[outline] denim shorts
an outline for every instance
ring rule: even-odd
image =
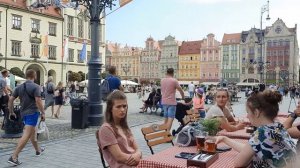
[[[33,113],[35,114],[25,115],[23,117],[23,121],[24,125],[27,125],[35,127],[37,124],[40,113],[38,112]]]
[[[164,115],[165,118],[175,118],[176,109],[176,105],[163,105]]]

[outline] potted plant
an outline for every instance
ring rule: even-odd
[[[203,119],[205,120],[200,120],[200,123],[203,127],[204,131],[207,131],[210,136],[215,136],[219,130],[219,128],[220,124],[218,119]]]

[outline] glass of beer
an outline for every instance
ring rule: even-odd
[[[215,139],[212,137],[207,137],[205,141],[205,151],[209,153],[215,153],[216,152],[216,148]]]
[[[207,132],[203,131],[199,131],[198,133],[197,131],[196,137],[197,151],[199,152],[203,150],[205,146],[205,140],[208,134]]]

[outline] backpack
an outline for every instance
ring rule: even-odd
[[[111,91],[110,88],[108,79],[110,78],[105,78],[101,84],[100,86],[100,90],[101,96],[103,101],[106,101],[107,99],[107,97]]]

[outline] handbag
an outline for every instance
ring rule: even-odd
[[[49,131],[46,125],[45,121],[40,121],[38,125],[38,130],[37,132],[38,136],[37,136],[39,141],[49,140]]]
[[[197,123],[192,123],[194,124],[189,124],[183,127],[181,131],[177,134],[177,136],[175,140],[175,144],[176,143],[180,146],[195,146],[196,144],[196,134],[194,134],[198,131],[203,131],[203,126],[201,124]]]

